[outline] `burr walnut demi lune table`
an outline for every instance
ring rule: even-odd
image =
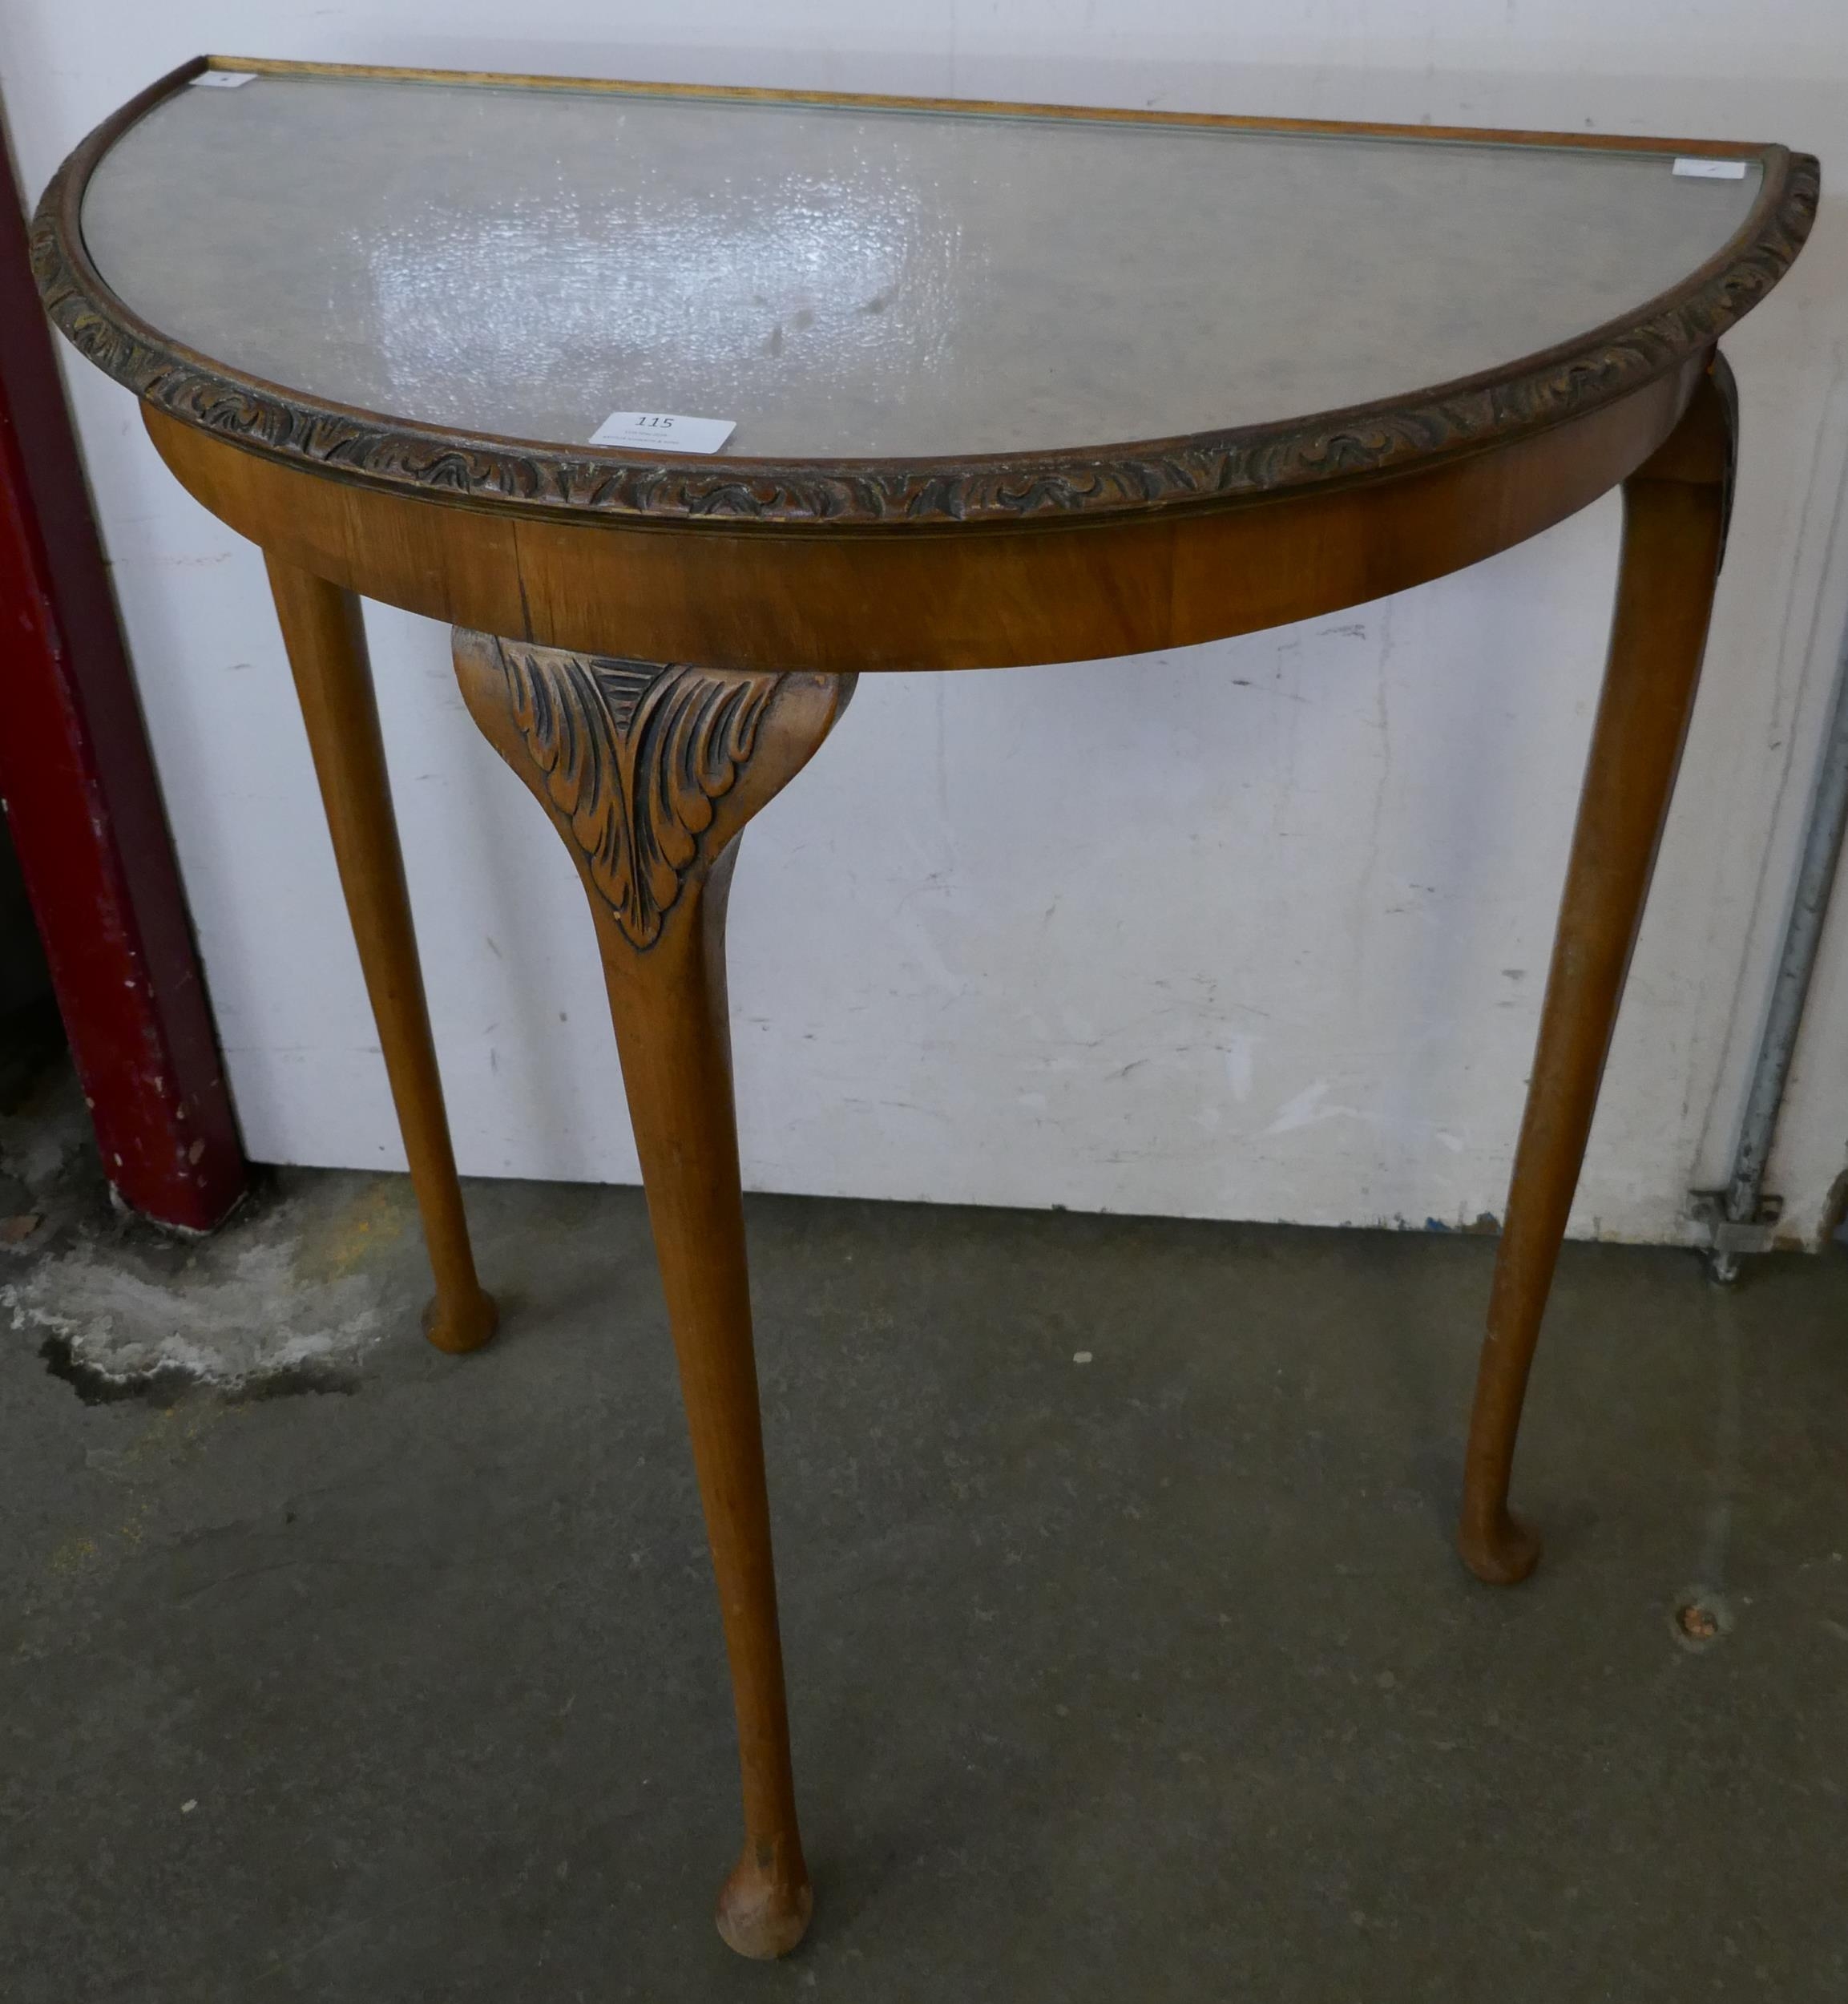
[[[1497,1263],[1469,1440],[1459,1545],[1483,1580],[1519,1581],[1539,1547],[1507,1501],[1522,1399],[1693,697],[1725,529],[1736,429],[1731,379],[1716,341],[1776,284],[1805,240],[1819,194],[1815,161],[1777,146],[1291,124],[1220,118],[323,67],[214,57],[176,70],[105,122],[61,168],[38,211],[34,257],[49,312],[84,355],[138,394],[155,447],[190,494],[264,552],[436,1275],[427,1335],[455,1352],[487,1342],[496,1315],[473,1266],[423,997],[358,608],[365,596],[449,622],[466,706],[556,826],[583,879],[600,950],[680,1368],[731,1663],[743,1780],[744,1845],[718,1900],[719,1929],[743,1953],[778,1955],[801,1939],[813,1904],[795,1811],[753,1353],[730,1071],[723,933],[732,867],[744,826],[810,760],[866,671],[954,669],[1132,656],[1314,616],[1436,578],[1531,536],[1620,484],[1625,522],[1617,602]]]

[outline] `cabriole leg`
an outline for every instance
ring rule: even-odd
[[[434,1271],[435,1291],[423,1323],[430,1342],[445,1351],[466,1352],[486,1344],[496,1327],[496,1307],[477,1279],[453,1154],[419,965],[358,601],[352,593],[268,556],[270,585],[298,695]]]
[[[1597,1093],[1693,701],[1725,535],[1737,429],[1731,372],[1717,355],[1675,432],[1625,484],[1623,549],[1612,639],[1576,822],[1533,1069],[1493,1282],[1468,1443],[1459,1547],[1467,1565],[1484,1582],[1508,1585],[1527,1577],[1539,1556],[1537,1535],[1508,1510],[1510,1473],[1529,1372],[1594,1113]]]
[[[737,838],[749,819],[808,762],[849,697],[852,677],[713,670],[583,656],[456,629],[458,679],[476,722],[547,810],[578,864],[594,915],[677,1360],[723,1616],[739,1733],[744,1825],[744,1852],[719,1896],[717,1925],[730,1947],[753,1958],[785,1954],[802,1938],[813,1905],[795,1811],[751,1320],[732,1081],[724,959],[725,910]]]

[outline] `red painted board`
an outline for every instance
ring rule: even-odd
[[[165,816],[44,314],[30,272],[25,220],[10,162],[0,144],[0,791],[107,1178],[122,1202],[169,1226],[204,1231],[221,1222],[247,1188],[247,1176]]]

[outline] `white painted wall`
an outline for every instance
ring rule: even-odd
[[[747,1177],[760,1189],[1314,1222],[1459,1220],[1501,1208],[1614,580],[1617,508],[1608,500],[1529,545],[1424,591],[1274,634],[1132,661],[942,679],[870,677],[817,764],[752,830],[733,899],[732,983]],[[1848,20],[1837,0],[168,0],[13,1],[0,16],[0,79],[29,192],[87,128],[155,75],[196,51],[1300,115],[1785,139],[1848,176]],[[1745,403],[1742,483],[1703,693],[1577,1210],[1577,1230],[1671,1238],[1685,1189],[1723,1180],[1848,596],[1840,504],[1848,458],[1848,229],[1833,197],[1798,272],[1729,342]],[[402,1160],[257,556],[188,500],[153,458],[128,395],[79,363],[68,373],[249,1149],[260,1159],[365,1166]],[[439,627],[381,609],[369,623],[462,1164],[471,1173],[632,1180],[636,1173],[581,895],[563,847],[461,712]],[[1811,1233],[1848,1152],[1848,927],[1836,927],[1771,1180]]]

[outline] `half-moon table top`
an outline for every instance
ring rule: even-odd
[[[212,58],[165,79],[91,136],[46,194],[34,239],[42,284],[63,329],[112,374],[179,417],[357,479],[627,515],[887,523],[1182,506],[1428,460],[1556,421],[1675,368],[1756,303],[1796,254],[1816,203],[1815,163],[1779,147],[1259,124],[1236,119],[311,68]],[[715,453],[592,440],[615,413],[712,419],[732,428]]]

